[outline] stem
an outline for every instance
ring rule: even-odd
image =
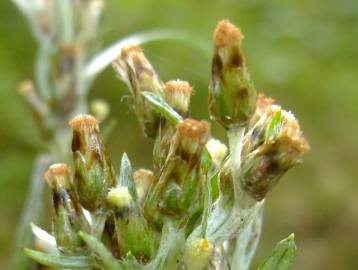
[[[225,221],[215,232],[214,230],[212,236],[213,241],[218,242],[222,242],[229,237],[239,233],[251,220],[254,216],[258,203],[243,191],[240,182],[240,177],[241,159],[243,140],[244,136],[245,128],[240,126],[234,126],[228,130],[228,135],[230,151],[231,155],[230,160],[231,164],[230,164],[233,182],[234,194],[234,203],[229,215],[225,220]]]
[[[242,148],[244,135],[245,131],[245,127],[238,126],[234,126],[228,130],[228,137],[230,150],[231,160],[230,159],[231,165],[231,169],[233,181],[234,191],[235,201],[239,196],[240,184],[239,182],[241,163]]]
[[[232,260],[231,265],[232,269],[248,270],[250,266],[253,257],[256,251],[260,238],[262,230],[263,216],[263,204],[258,210],[255,217],[247,226],[242,232],[238,238],[233,241],[235,241]]]
[[[51,87],[49,81],[50,73],[49,75],[50,69],[51,55],[52,47],[51,42],[47,39],[43,39],[43,42],[40,43],[40,48],[37,55],[36,64],[35,66],[36,70],[36,80],[41,97],[47,100],[51,97]]]
[[[250,220],[255,211],[252,207],[256,205],[256,201],[252,199],[242,191],[239,179],[240,172],[242,147],[245,129],[244,127],[236,126],[229,129],[228,134],[231,157],[230,158],[230,164],[233,182],[234,192],[234,196],[227,194],[221,194],[216,202],[214,210],[210,214],[205,235],[212,243],[220,243],[232,236],[245,226],[246,222]],[[202,232],[202,226],[200,226],[190,235],[189,239],[194,239],[199,236],[199,232]]]
[[[36,159],[34,164],[34,168],[29,187],[28,195],[26,201],[24,209],[22,212],[20,224],[17,231],[17,236],[15,240],[13,256],[13,269],[19,270],[23,270],[28,269],[29,259],[23,255],[23,248],[31,246],[32,242],[32,234],[30,226],[30,222],[38,223],[41,218],[43,203],[42,197],[43,197],[44,182],[42,179],[44,172],[52,161],[52,157],[46,154],[40,154]]]
[[[59,0],[57,1],[57,5],[59,16],[59,21],[61,29],[61,41],[63,44],[67,44],[71,43],[74,37],[74,22],[72,4],[72,0]]]

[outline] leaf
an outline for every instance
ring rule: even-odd
[[[37,251],[25,248],[24,253],[29,257],[39,263],[46,266],[57,268],[69,268],[74,269],[89,268],[93,268],[97,267],[97,265],[93,259],[91,257],[87,256],[68,256],[56,255],[52,255]]]
[[[220,170],[218,170],[215,174],[211,176],[210,180],[211,184],[212,196],[212,200],[215,201],[219,196],[220,191],[219,190],[219,178]]]
[[[203,152],[202,158],[201,161],[201,166],[205,173],[209,172],[210,169],[212,165],[212,158],[210,154],[210,153],[206,147]]]
[[[272,253],[258,269],[259,270],[288,270],[291,265],[293,261],[297,251],[297,248],[295,244],[294,238],[294,234],[291,234],[285,239],[279,242],[274,249]]]
[[[101,129],[101,137],[104,142],[107,142],[110,136],[114,130],[117,125],[117,121],[113,118],[111,118]]]
[[[209,215],[210,215],[212,204],[212,190],[211,179],[209,176],[209,171],[212,165],[212,158],[208,150],[206,148],[203,153],[202,159],[201,161],[202,173],[205,180],[204,181],[204,209],[203,211],[201,225],[202,225],[201,230],[201,237],[205,238],[206,237],[206,233]]]
[[[142,92],[143,95],[151,105],[152,105],[153,109],[159,113],[171,123],[175,125],[181,122],[183,119],[175,110],[162,99],[150,92]]]
[[[95,237],[90,235],[83,232],[79,232],[79,235],[84,241],[91,250],[97,254],[100,258],[102,263],[106,270],[121,270],[123,269],[120,265],[118,261],[113,257],[111,253],[104,245],[104,244]]]
[[[138,196],[137,197],[137,193],[133,177],[133,173],[131,164],[129,159],[126,153],[124,153],[122,157],[121,163],[120,172],[118,183],[121,186],[128,187],[128,189],[134,201],[136,201]]]
[[[142,32],[136,33],[127,37],[120,39],[104,50],[96,55],[87,65],[85,69],[85,75],[88,77],[92,77],[99,73],[103,70],[114,61],[119,54],[122,48],[127,45],[132,44],[141,44],[152,41],[166,39],[174,39],[191,40],[185,33],[178,31],[161,29],[159,30],[154,30],[146,32]]]
[[[277,137],[277,136],[280,131],[281,121],[281,110],[275,112],[268,125],[265,132],[265,140],[268,141],[273,139]]]
[[[24,15],[26,18],[30,20],[32,16],[33,11],[32,8],[31,2],[24,0],[12,0],[12,1]]]
[[[43,250],[51,254],[58,254],[58,250],[56,245],[56,241],[55,237],[50,234],[44,230],[33,223],[30,223],[32,232],[33,234],[41,244],[43,246]]]

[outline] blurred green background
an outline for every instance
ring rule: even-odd
[[[293,111],[298,118],[312,148],[304,163],[290,171],[278,187],[270,195],[267,201],[263,238],[255,261],[260,261],[268,254],[277,241],[295,231],[299,252],[293,269],[315,270],[320,269],[358,269],[358,158],[358,2],[354,0],[293,0],[289,1],[271,0],[197,0],[187,1],[153,0],[149,1],[129,0],[108,0],[102,28],[103,45],[107,45],[119,38],[134,32],[161,27],[185,30],[198,39],[203,40],[207,48],[211,49],[212,31],[219,19],[227,18],[241,27],[245,35],[244,45],[252,76],[256,83],[257,88],[276,98],[284,107]],[[9,0],[1,0],[0,5],[0,213],[0,269],[8,269],[12,242],[26,194],[32,163],[38,151],[34,145],[41,139],[29,109],[16,90],[18,84],[22,79],[34,77],[33,64],[36,47],[25,21]],[[193,98],[192,115],[197,118],[207,118],[207,88],[210,72],[210,53],[192,46],[189,42],[159,41],[145,45],[145,52],[159,72],[163,80],[181,78],[189,81],[194,85],[196,92]],[[95,82],[90,98],[99,97],[111,103],[111,112],[119,124],[110,139],[111,154],[117,165],[122,152],[126,151],[136,167],[150,167],[152,142],[142,137],[132,112],[128,108],[128,102],[120,99],[126,94],[124,85],[117,80],[113,71],[108,68]],[[224,140],[223,131],[214,123],[214,135]]]

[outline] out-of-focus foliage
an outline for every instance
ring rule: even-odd
[[[306,158],[305,166],[295,168],[268,198],[262,243],[256,261],[262,261],[270,252],[276,241],[291,232],[295,232],[299,250],[293,269],[358,269],[358,260],[356,256],[358,239],[357,229],[358,219],[357,173],[358,133],[357,119],[358,115],[358,64],[357,30],[358,26],[358,2],[354,0],[295,0],[289,1],[239,0],[199,0],[195,1],[153,0],[108,0],[102,32],[104,45],[132,32],[161,27],[187,30],[194,38],[202,41],[200,48],[184,42],[166,41],[154,42],[145,46],[146,54],[165,80],[180,78],[190,81],[194,86],[196,94],[193,99],[193,114],[197,119],[207,115],[207,86],[209,81],[210,69],[212,29],[220,19],[227,18],[241,27],[246,35],[244,46],[250,66],[250,70],[257,87],[274,96],[284,108],[291,108],[298,117],[312,148]],[[22,79],[33,76],[33,63],[36,48],[24,20],[10,1],[0,1],[0,216],[0,268],[5,270],[9,263],[11,245],[21,209],[23,205],[34,156],[40,151],[37,146],[40,139],[29,109],[16,91],[17,85]],[[111,112],[116,118],[119,124],[108,140],[114,157],[120,157],[122,152],[127,151],[135,168],[150,166],[151,142],[142,138],[133,113],[128,108],[124,85],[119,86],[113,71],[109,69],[96,80],[91,97],[102,97],[111,104]],[[214,134],[224,139],[222,129],[214,124]]]

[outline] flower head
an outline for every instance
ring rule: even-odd
[[[123,48],[117,59],[113,62],[113,66],[120,78],[120,79],[124,81],[130,90],[131,93],[134,100],[134,109],[138,117],[141,126],[145,134],[150,137],[155,137],[159,124],[160,117],[152,108],[145,99],[142,94],[144,91],[151,92],[161,97],[163,96],[163,84],[152,66],[145,56],[142,49],[138,46],[131,45]]]
[[[256,91],[250,77],[241,45],[243,37],[241,30],[236,27],[227,20],[223,20],[218,24],[214,34],[215,50],[212,62],[212,74],[211,83],[209,89],[209,109],[211,117],[227,128],[236,125],[246,125],[255,111],[256,95]]]
[[[108,155],[100,137],[98,122],[92,115],[79,115],[70,121],[69,124],[73,131],[72,149],[75,168],[75,177],[74,186],[81,204],[87,209],[91,211],[97,209],[105,204],[108,190],[115,185],[114,172]]]
[[[244,157],[242,165],[241,180],[243,188],[258,200],[263,199],[270,190],[276,185],[283,174],[289,169],[298,163],[303,155],[309,150],[309,144],[303,135],[299,125],[293,114],[287,111],[282,110],[280,106],[270,104],[266,104],[263,108],[258,108],[258,114],[262,113],[261,116],[250,130],[245,137],[244,146]]]

